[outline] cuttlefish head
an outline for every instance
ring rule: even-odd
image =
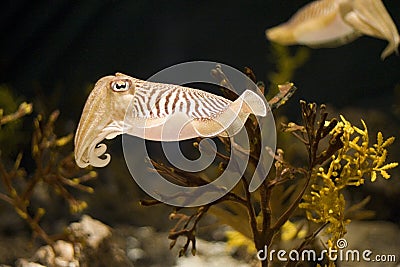
[[[98,144],[105,139],[111,139],[123,132],[123,124],[125,114],[135,93],[135,79],[129,76],[117,72],[115,76],[106,76],[97,81],[86,102],[80,120],[76,133],[74,142],[75,146],[75,159],[78,166],[83,168],[89,165],[97,167],[104,167],[109,163],[111,158],[109,154],[104,154],[107,148],[105,144]]]

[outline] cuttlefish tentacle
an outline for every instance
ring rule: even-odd
[[[312,47],[333,47],[349,43],[363,34],[387,40],[389,44],[380,57],[384,58],[396,50],[399,44],[399,35],[396,27],[381,0],[319,0],[308,4],[295,13],[287,22],[267,30],[266,33],[267,38],[275,42],[285,45],[303,44]]]
[[[83,167],[90,165],[97,167],[106,166],[110,161],[110,155],[105,153],[107,148],[105,144],[98,144],[105,139],[111,139],[120,134],[125,133],[145,139],[159,141],[178,141],[197,137],[234,136],[243,126],[250,113],[264,117],[267,113],[265,100],[257,94],[249,90],[244,91],[234,102],[219,96],[196,89],[169,84],[155,83],[140,80],[117,72],[116,76],[107,76],[100,79],[90,94],[84,108],[75,136],[75,158],[78,166]]]

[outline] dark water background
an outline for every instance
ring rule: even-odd
[[[177,63],[194,60],[208,60],[221,62],[240,69],[246,66],[253,68],[259,80],[267,80],[266,76],[273,68],[268,50],[269,44],[264,35],[265,29],[285,21],[300,7],[309,1],[269,1],[106,1],[102,0],[82,1],[29,1],[3,1],[0,13],[0,83],[6,83],[19,94],[30,96],[35,95],[35,87],[40,86],[46,94],[58,89],[66,97],[73,95],[80,96],[84,87],[105,75],[119,71],[144,79],[164,68]],[[293,80],[301,90],[297,95],[307,100],[329,103],[342,107],[348,105],[365,107],[374,106],[385,108],[390,106],[394,87],[400,80],[400,57],[392,55],[384,61],[380,60],[379,55],[386,45],[384,41],[368,37],[363,37],[350,44],[334,49],[312,50],[311,58],[296,74]],[[400,2],[385,0],[385,4],[396,24],[400,24]],[[78,116],[79,108],[73,116]]]

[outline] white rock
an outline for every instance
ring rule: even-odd
[[[79,262],[76,260],[71,260],[73,261],[66,260],[60,257],[56,257],[55,262],[55,267],[79,267]]]
[[[16,267],[47,267],[43,265],[37,263],[31,262],[25,259],[19,259],[16,264]]]
[[[248,263],[241,262],[231,257],[231,256],[226,248],[226,243],[222,242],[208,242],[200,239],[196,239],[196,247],[197,249],[196,256],[192,256],[182,257],[177,260],[175,267],[184,267],[188,266],[195,267],[201,267],[205,266],[210,267],[218,267],[222,266],[237,267],[250,267]]]
[[[132,236],[128,236],[126,241],[126,245],[128,249],[135,248],[141,247],[140,246],[140,241],[136,238]]]
[[[74,249],[72,244],[68,242],[62,240],[58,240],[53,246],[54,250],[55,253],[57,258],[60,258],[66,261],[72,261],[75,259],[74,254]]]
[[[39,262],[45,265],[50,266],[54,265],[54,261],[56,256],[54,251],[51,246],[47,245],[45,246],[43,246],[38,249],[32,258],[33,261],[38,262]]]
[[[108,226],[99,221],[94,219],[87,215],[83,215],[81,220],[82,221],[70,224],[69,229],[73,235],[77,237],[82,238],[86,240],[86,244],[96,250],[100,244],[103,240],[111,235],[111,232]]]
[[[127,256],[130,260],[134,262],[138,260],[143,258],[145,256],[145,252],[141,249],[139,248],[135,248],[131,249],[128,249],[127,252]]]

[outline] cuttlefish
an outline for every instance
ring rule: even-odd
[[[97,167],[105,167],[110,161],[110,155],[105,153],[107,148],[105,144],[100,142],[106,139],[112,139],[119,135],[124,133],[148,140],[163,141],[178,141],[197,137],[232,136],[239,132],[250,114],[261,116],[267,116],[267,107],[263,98],[251,90],[246,90],[234,101],[197,89],[177,85],[151,82],[140,80],[121,73],[116,73],[115,76],[106,76],[98,80],[86,101],[75,136],[75,159],[78,166],[83,168],[89,165]]]
[[[309,3],[299,10],[286,22],[270,29],[266,30],[266,35],[269,40],[284,45],[304,44],[313,47],[336,47],[351,42],[362,35],[366,35],[382,39],[387,40],[389,43],[382,53],[381,58],[383,59],[394,52],[398,53],[399,35],[396,26],[381,0],[320,0]]]

